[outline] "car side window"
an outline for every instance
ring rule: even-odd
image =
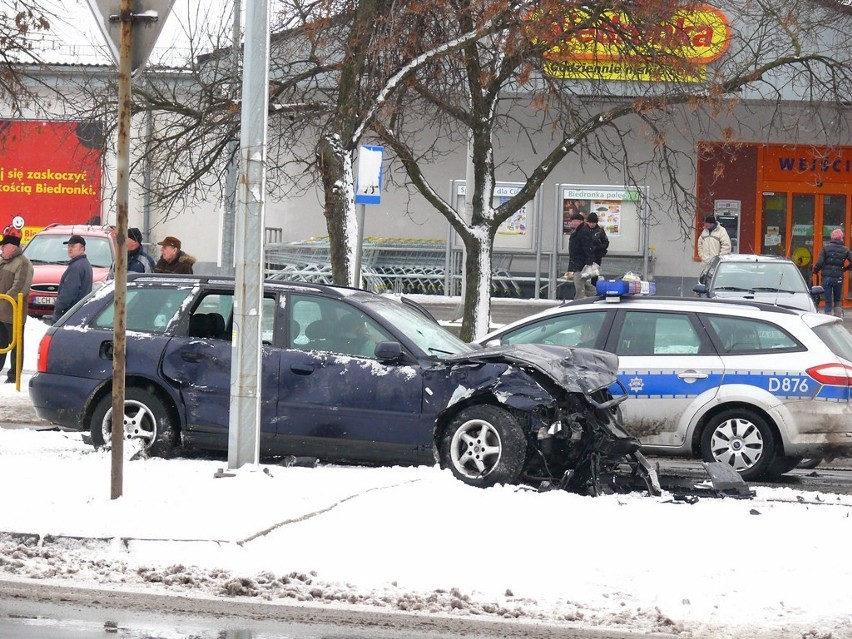
[[[723,354],[742,354],[771,353],[790,350],[804,350],[800,343],[788,333],[779,327],[769,323],[746,318],[723,316],[709,316],[709,323],[715,333]]]
[[[382,341],[389,341],[394,339],[373,320],[357,309],[338,300],[309,296],[293,295],[290,299],[290,347],[294,349],[324,351],[346,356],[374,358],[375,346]]]
[[[150,333],[163,334],[174,319],[178,311],[184,303],[193,293],[192,288],[139,288],[127,291],[125,303],[126,307],[126,330]],[[104,329],[113,329],[114,323],[114,302],[108,305],[92,322],[92,326]]]
[[[234,298],[231,292],[216,292],[205,295],[189,317],[188,336],[215,339],[231,340],[233,331],[233,304]],[[261,341],[265,344],[272,344],[274,340],[277,307],[274,297],[264,297],[261,330]]]
[[[625,356],[648,355],[677,355],[698,354],[701,350],[701,337],[687,314],[681,313],[671,313],[628,311],[625,315],[616,348],[616,354]]]
[[[606,316],[606,311],[593,311],[595,312],[568,313],[545,318],[531,324],[518,328],[503,335],[500,341],[504,344],[523,344],[532,343],[591,348],[595,346]]]

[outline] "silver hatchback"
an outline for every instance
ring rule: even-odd
[[[816,312],[815,299],[824,292],[822,286],[808,286],[798,266],[791,260],[783,257],[762,255],[740,254],[730,254],[713,258],[707,270],[705,280],[693,287],[693,291],[709,298],[753,300],[807,311]]]

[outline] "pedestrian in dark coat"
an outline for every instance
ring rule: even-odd
[[[596,289],[591,283],[590,278],[582,278],[582,272],[584,267],[592,265],[595,261],[595,240],[592,231],[586,223],[582,214],[576,213],[571,215],[570,221],[573,231],[569,237],[568,248],[569,258],[568,269],[572,276],[575,288],[575,300],[596,295]]]
[[[825,296],[825,312],[842,318],[842,296],[844,272],[852,267],[852,252],[844,243],[844,232],[838,228],[831,232],[830,241],[823,245],[821,252],[814,267],[814,273],[822,273],[822,284]]]
[[[607,254],[609,245],[609,240],[605,231],[598,223],[598,217],[596,213],[592,212],[587,216],[586,222],[592,232],[595,242],[595,263],[601,266],[603,257]],[[591,279],[593,284],[597,281],[597,276]]]
[[[142,235],[140,230],[135,227],[128,228],[127,245],[127,268],[128,272],[148,273],[153,272],[155,264],[153,259],[145,250],[142,244]]]
[[[92,291],[93,273],[91,265],[86,255],[86,240],[82,236],[74,234],[63,244],[67,245],[67,250],[70,261],[60,280],[53,318],[54,323],[60,319],[71,307]]]
[[[172,236],[168,236],[158,243],[161,248],[161,257],[156,264],[154,268],[154,273],[188,274],[192,274],[193,270],[192,266],[196,262],[196,258],[187,254],[181,250],[181,244],[180,240]]]

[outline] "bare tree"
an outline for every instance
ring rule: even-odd
[[[675,130],[680,135],[713,132],[722,139],[736,139],[736,117],[744,112],[743,94],[773,104],[778,127],[788,101],[840,105],[850,90],[850,54],[845,35],[851,23],[849,11],[843,3],[777,0],[733,0],[724,7],[735,19],[723,44],[725,53],[706,67],[696,64],[692,28],[681,19],[685,12],[703,10],[701,4],[628,1],[566,3],[543,1],[527,7],[507,29],[468,44],[457,53],[420,67],[405,93],[398,93],[392,108],[371,125],[383,141],[394,150],[415,188],[447,219],[466,247],[463,339],[469,340],[488,332],[493,244],[498,227],[528,202],[561,161],[572,155],[582,162],[594,162],[622,177],[627,185],[641,185],[645,171],[656,171],[664,177],[668,196],[678,202],[692,202],[693,183],[683,184],[681,162],[693,161],[668,139]],[[429,122],[435,137],[469,144],[474,183],[467,185],[469,218],[448,202],[426,176],[435,143],[422,141],[422,122]],[[546,127],[553,132],[550,149],[520,155],[534,160],[519,161],[516,155],[495,152],[495,138],[529,139]],[[445,4],[447,29],[470,30],[472,17],[489,6],[485,0],[456,0]],[[581,77],[583,67],[558,77],[584,54],[587,64],[609,64],[633,70],[622,78]],[[492,203],[498,172],[521,175],[521,190],[498,207]],[[694,227],[694,207],[674,205],[675,220],[686,238]],[[523,122],[522,114],[538,113],[537,125]],[[645,139],[640,156],[627,141]],[[652,68],[648,79],[634,71]]]

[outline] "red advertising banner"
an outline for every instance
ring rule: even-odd
[[[70,224],[100,224],[101,196],[101,151],[103,132],[98,123],[71,121],[16,120],[0,120],[0,232],[11,225],[21,236],[24,243],[46,226],[53,223]]]

